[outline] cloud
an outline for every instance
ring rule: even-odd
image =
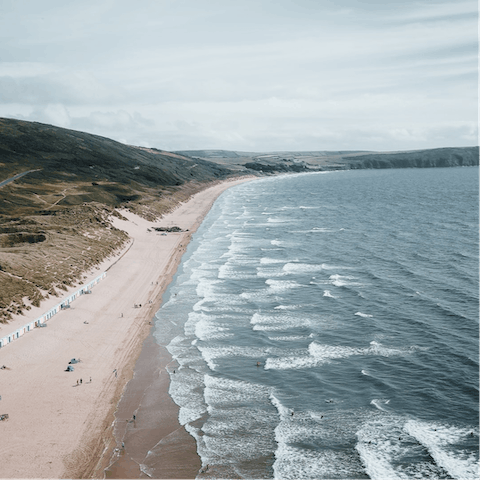
[[[137,144],[144,142],[161,148],[308,149],[382,148],[407,149],[476,143],[478,65],[477,4],[471,0],[452,2],[447,0],[390,2],[343,0],[245,0],[241,2],[177,0],[144,1],[141,8],[126,0],[67,2],[59,0],[43,0],[24,10],[21,2],[10,2],[0,16],[0,28],[5,40],[0,46],[0,57],[9,63],[0,62],[0,114],[51,122]]]
[[[54,103],[36,107],[28,112],[24,110],[20,113],[12,115],[4,115],[7,117],[16,118],[21,120],[34,121],[53,125],[65,128],[70,128],[72,121],[70,114],[66,106],[60,103]]]
[[[43,74],[23,75],[16,76],[12,75],[0,76],[0,103],[6,104],[11,103],[37,105],[46,105],[51,103],[76,104],[92,104],[96,103],[109,104],[119,100],[122,96],[119,92],[116,92],[96,79],[94,75],[87,72],[77,71],[55,71]]]

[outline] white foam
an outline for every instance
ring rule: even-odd
[[[253,325],[253,330],[258,331],[273,331],[284,330],[290,328],[295,328],[303,326],[307,326],[311,324],[311,320],[304,317],[297,317],[283,314],[271,315],[260,314],[256,311],[249,322]]]
[[[373,315],[367,314],[365,314],[361,312],[356,312],[354,315],[367,318],[373,317]]]
[[[198,296],[207,299],[215,297],[216,293],[215,286],[221,283],[221,281],[210,278],[203,277],[198,283],[196,288],[196,292]]]
[[[352,268],[353,267],[343,266],[330,265],[328,264],[322,263],[322,269],[325,270],[343,270],[343,269],[347,270],[351,270]]]
[[[286,335],[282,336],[271,336],[267,337],[271,340],[276,341],[294,341],[305,340],[309,338],[309,336],[293,335],[287,336],[289,335]]]
[[[384,407],[391,401],[388,399],[374,399],[372,400],[371,400],[370,404],[374,405],[377,409],[382,411],[386,411],[388,410]]]
[[[280,263],[285,264],[285,260],[272,258],[264,257],[260,259],[260,264],[265,265],[275,264],[279,264]]]
[[[218,274],[218,279],[250,279],[257,277],[254,275],[242,272],[241,273],[234,267],[236,266],[229,263],[227,263],[219,267]]]
[[[270,394],[270,402],[277,409],[280,421],[275,429],[275,439],[278,445],[275,454],[275,461],[273,466],[275,479],[322,478],[357,478],[362,466],[351,452],[328,448],[330,443],[338,441],[338,434],[342,435],[344,429],[342,424],[341,433],[324,425],[325,421],[322,415],[318,412],[303,412],[294,411],[283,404],[275,394]],[[323,445],[327,448],[303,448],[298,445],[306,441],[319,446]]]
[[[269,279],[265,282],[269,287],[266,293],[273,294],[281,293],[292,289],[297,288],[303,286],[294,281],[277,280]]]
[[[316,264],[294,263],[288,263],[284,265],[283,269],[286,273],[291,274],[299,274],[304,273],[317,272],[322,270],[322,265]]]
[[[407,479],[411,478],[407,473],[397,469],[393,465],[394,460],[403,457],[408,457],[409,451],[408,446],[403,445],[399,439],[401,434],[401,419],[388,416],[368,421],[358,430],[357,434],[358,442],[355,447],[360,456],[366,472],[372,480],[403,479]]]
[[[230,338],[234,336],[229,330],[228,326],[220,323],[213,317],[206,315],[202,312],[201,317],[200,315],[197,322],[195,325],[195,334],[197,338],[204,341],[216,339],[221,339]],[[190,312],[189,316],[193,314]]]
[[[273,466],[274,474],[275,479],[289,480],[331,478],[354,478],[357,473],[356,469],[352,467],[354,460],[353,456],[346,452],[327,450],[321,451],[297,448],[282,441],[275,452],[275,462]]]
[[[398,355],[406,355],[412,352],[412,347],[408,350],[396,348],[386,347],[378,343],[373,341],[368,348],[353,347],[345,346],[336,346],[320,344],[314,342],[310,343],[308,350],[301,351],[299,355],[273,358],[268,358],[265,365],[265,369],[273,369],[284,370],[306,368],[310,368],[331,362],[332,360],[346,358],[353,356],[377,355],[386,357]]]
[[[281,417],[290,416],[292,412],[292,410],[284,406],[278,398],[272,393],[270,395],[270,400],[277,410],[280,416]]]
[[[205,399],[211,408],[213,406],[217,407],[224,406],[228,408],[233,404],[243,404],[246,400],[250,400],[254,401],[270,394],[268,387],[258,384],[222,377],[218,377],[207,374],[204,376],[205,394]]]
[[[246,347],[230,345],[228,346],[213,346],[209,347],[201,346],[197,346],[207,364],[212,371],[216,370],[218,364],[216,360],[221,358],[244,357],[255,359],[264,357],[267,352],[272,352],[274,349],[266,349],[262,347]]]
[[[338,298],[338,296],[336,296],[332,295],[330,291],[328,290],[324,290],[323,296],[325,297],[332,298]]]
[[[233,467],[239,476],[243,478],[258,478],[262,476],[258,469],[264,468],[255,462],[245,463],[254,459],[271,454],[275,447],[273,429],[275,424],[276,416],[273,409],[265,409],[265,398],[269,396],[269,391],[268,387],[248,382],[208,375],[204,375],[204,382],[205,386],[204,393],[208,408],[209,417],[203,426],[201,432],[190,425],[187,429],[197,440],[197,449],[202,459],[202,463],[218,466],[227,465]],[[232,466],[232,458],[236,462]]]
[[[284,242],[277,240],[271,240],[271,245],[276,246],[281,246],[285,243]]]
[[[203,375],[199,374],[195,371],[189,368],[179,370],[174,374],[171,375],[171,380],[169,388],[169,393],[177,405],[180,405],[179,416],[179,420],[180,424],[184,425],[199,418],[206,413],[207,409],[203,400],[203,396],[200,389],[203,385]]]
[[[306,305],[279,305],[273,308],[276,310],[296,310],[305,306]]]
[[[339,230],[331,229],[314,227],[314,228],[307,230],[292,230],[287,233],[289,233],[293,234],[298,233],[302,234],[311,233],[333,233]]]
[[[362,286],[363,284],[356,282],[351,282],[356,279],[356,278],[352,276],[345,276],[337,274],[336,274],[329,276],[329,281],[334,285],[339,287],[344,286]]]
[[[270,224],[277,224],[292,223],[293,220],[289,218],[277,218],[270,217],[266,220]]]
[[[416,420],[408,420],[404,427],[405,432],[417,439],[422,444],[426,447],[428,451],[437,464],[446,470],[453,478],[460,479],[475,479],[479,478],[479,471],[480,465],[474,453],[468,453],[457,448],[453,451],[449,449],[450,445],[457,444],[466,439],[473,429],[468,429],[434,423],[428,423]],[[477,441],[478,443],[478,431],[476,428]]]

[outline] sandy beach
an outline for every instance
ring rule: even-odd
[[[0,370],[0,414],[8,414],[8,420],[0,422],[0,478],[61,478],[102,477],[104,468],[108,466],[112,452],[117,446],[113,434],[114,413],[126,384],[131,379],[145,339],[144,353],[160,348],[147,338],[151,329],[150,321],[159,307],[162,294],[172,278],[190,238],[219,194],[231,186],[249,180],[245,178],[217,184],[197,194],[157,222],[152,223],[128,212],[120,211],[127,220],[113,219],[113,224],[129,234],[131,241],[118,256],[109,259],[88,274],[88,281],[107,269],[107,277],[94,287],[91,295],[84,295],[75,300],[68,309],[49,319],[47,328],[37,328],[0,349],[0,364],[7,367]],[[156,367],[157,375],[163,375],[160,393],[170,420],[165,425],[165,436],[177,431],[175,438],[190,452],[193,467],[197,469],[193,439],[182,436],[176,417],[176,407],[168,396],[168,376],[164,370],[169,358],[161,355]],[[60,301],[56,296],[0,328],[0,336],[8,333],[36,318]],[[175,225],[189,232],[161,234],[151,227]],[[65,372],[71,358],[80,359],[73,372]],[[128,401],[123,407],[121,415],[131,416]],[[128,474],[126,466],[117,468],[117,474]],[[179,476],[189,476],[190,472],[182,472]],[[174,472],[169,472],[167,476],[171,478]],[[140,362],[137,371],[142,371]]]

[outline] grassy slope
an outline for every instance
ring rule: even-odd
[[[37,123],[0,118],[0,181],[29,170],[35,170],[0,189],[0,321],[6,321],[14,313],[21,313],[31,303],[37,306],[46,295],[58,295],[68,286],[82,282],[84,272],[121,247],[127,239],[125,233],[112,227],[109,218],[118,207],[125,207],[151,220],[155,219],[210,183],[232,175],[231,170],[212,163],[156,150],[127,146],[106,138]]]

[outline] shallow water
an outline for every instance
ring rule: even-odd
[[[180,366],[171,371],[170,395],[181,408],[179,418],[194,438],[208,476],[262,478],[478,478],[478,167],[463,168],[350,171],[295,175],[263,179],[228,189],[218,200],[195,235],[157,316],[155,337],[160,344],[165,344]]]

